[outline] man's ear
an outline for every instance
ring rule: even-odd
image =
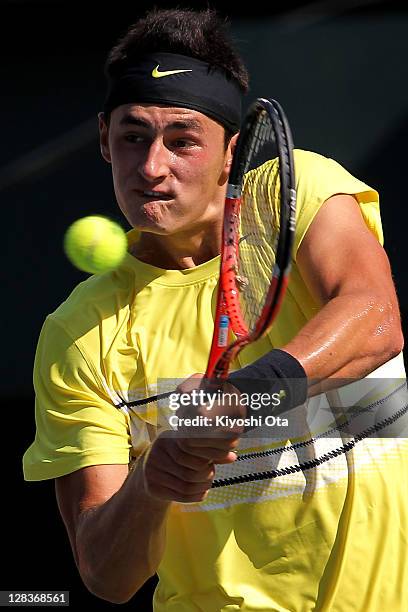
[[[239,134],[239,132],[232,137],[230,142],[231,152],[231,162],[232,164],[232,159],[236,146]]]
[[[219,184],[224,185],[228,181],[228,177],[230,172],[233,156],[234,151],[236,144],[237,139],[239,134],[235,134],[231,139],[225,152],[224,164],[223,171],[221,175]]]
[[[109,163],[111,163],[111,159],[109,145],[109,141],[108,137],[109,133],[109,128],[105,120],[104,113],[100,112],[98,115],[99,132],[100,140],[100,149],[102,157]]]
[[[239,133],[236,133],[231,139],[228,148],[228,155],[227,159],[228,169],[230,169],[232,162],[233,156],[235,149]]]

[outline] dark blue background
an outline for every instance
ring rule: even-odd
[[[2,209],[3,255],[2,375],[0,379],[0,396],[3,413],[3,555],[6,560],[0,580],[0,589],[59,589],[71,591],[71,606],[94,606],[99,610],[114,606],[90,596],[79,579],[57,508],[51,483],[23,483],[20,458],[34,436],[32,365],[37,338],[45,316],[59,305],[77,283],[87,277],[69,264],[62,251],[62,238],[67,225],[75,219],[93,213],[107,214],[127,226],[115,204],[109,168],[99,156],[96,113],[100,110],[104,94],[103,63],[108,50],[125,28],[143,12],[148,3],[106,5],[92,2],[26,2],[18,0],[0,3],[0,78],[2,95],[0,163],[0,194]],[[408,91],[405,62],[408,55],[408,13],[392,11],[393,2],[374,2],[371,6],[343,1],[307,5],[303,2],[273,3],[273,10],[232,7],[217,3],[218,10],[232,19],[232,31],[251,71],[252,89],[246,103],[258,95],[277,97],[287,111],[297,146],[323,153],[339,161],[351,172],[380,191],[387,252],[390,258],[405,322],[408,305],[408,281],[405,272],[405,148],[408,132]],[[152,581],[125,608],[150,611]],[[155,6],[172,6],[159,1]],[[194,7],[208,4],[195,2]]]

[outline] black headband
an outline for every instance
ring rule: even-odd
[[[104,111],[107,115],[115,108],[123,104],[134,103],[159,103],[171,106],[187,108],[199,111],[220,123],[225,127],[234,132],[239,131],[241,118],[241,103],[242,93],[236,80],[228,77],[224,71],[211,67],[207,63],[197,59],[178,54],[157,52],[142,56],[136,65],[124,69],[122,73],[109,79],[109,89],[104,105]]]

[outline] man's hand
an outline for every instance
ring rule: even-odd
[[[176,431],[162,433],[154,442],[144,459],[144,478],[146,490],[151,496],[161,499],[188,503],[202,501],[211,487],[215,474],[214,464],[226,464],[234,462],[237,457],[234,451],[238,444],[240,435],[245,427],[216,426],[216,416],[226,416],[230,418],[245,418],[247,409],[239,403],[240,392],[228,383],[224,383],[216,397],[222,398],[222,393],[228,393],[228,401],[216,401],[198,406],[192,404],[179,408],[175,414],[181,419],[192,418],[196,416],[207,417],[212,424],[205,427],[181,427]],[[200,389],[202,375],[196,374],[185,381],[177,388],[176,393],[189,394]]]

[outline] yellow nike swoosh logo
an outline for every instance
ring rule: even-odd
[[[152,77],[156,78],[160,78],[179,73],[187,72],[191,72],[193,70],[189,69],[184,69],[165,71],[159,71],[159,65],[158,65],[153,69],[152,73]]]

